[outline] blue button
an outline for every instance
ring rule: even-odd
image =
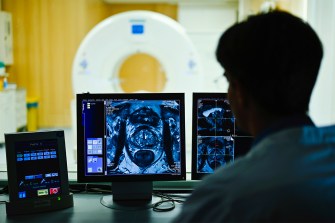
[[[132,34],[143,34],[144,32],[144,26],[142,25],[132,25]]]
[[[22,198],[20,199],[25,198],[26,198],[26,192],[24,190],[23,192],[19,192],[19,198]]]

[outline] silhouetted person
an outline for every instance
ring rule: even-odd
[[[320,222],[324,221],[335,222],[335,126],[316,127],[308,115],[308,111],[311,94],[316,81],[323,54],[322,45],[317,35],[307,23],[289,13],[276,11],[265,14],[261,14],[250,17],[245,21],[234,25],[224,32],[219,41],[216,53],[217,59],[224,69],[226,77],[229,83],[228,95],[231,107],[241,129],[248,132],[256,138],[249,153],[233,163],[220,168],[212,175],[203,179],[183,206],[182,211],[174,222],[280,222],[304,222],[313,221]]]

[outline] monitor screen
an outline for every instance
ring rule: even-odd
[[[49,140],[33,140],[16,142],[15,146],[18,186],[18,195],[19,199],[34,198],[44,196],[58,196],[61,192],[61,184],[58,151],[58,143],[56,139],[51,139]]]
[[[251,146],[253,138],[248,134],[241,132],[236,126],[236,120],[232,112],[226,93],[193,93],[193,106],[192,129],[192,179],[197,180],[201,179],[204,176],[213,173],[217,168],[234,161],[234,159],[247,153]]]
[[[186,176],[185,160],[184,107],[184,93],[133,93],[129,94],[77,94],[77,152],[78,182],[102,182],[145,181],[180,180],[185,180]]]

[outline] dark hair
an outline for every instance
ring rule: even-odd
[[[224,32],[219,41],[216,53],[217,59],[231,78],[238,80],[255,100],[257,104],[267,111],[281,115],[300,114],[307,112],[312,91],[316,81],[323,54],[322,45],[320,40],[315,32],[307,23],[296,17],[286,12],[278,11],[274,11],[265,14],[261,14],[250,17],[245,21],[234,25]]]

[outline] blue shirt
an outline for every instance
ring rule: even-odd
[[[272,125],[268,128],[262,132],[257,136],[256,137],[253,142],[253,145],[255,145],[263,139],[267,137],[269,135],[278,131],[291,128],[302,126],[315,126],[314,122],[313,122],[309,116],[305,115],[294,115],[296,116],[291,116],[284,118],[277,122]]]
[[[270,129],[260,136],[249,153],[232,164],[219,169],[200,183],[184,204],[181,212],[174,222],[192,223],[201,222],[299,222],[313,221],[318,222],[324,221],[335,222],[335,126],[317,128],[307,121],[308,125],[285,128],[276,128]],[[287,126],[291,122],[286,122]]]

